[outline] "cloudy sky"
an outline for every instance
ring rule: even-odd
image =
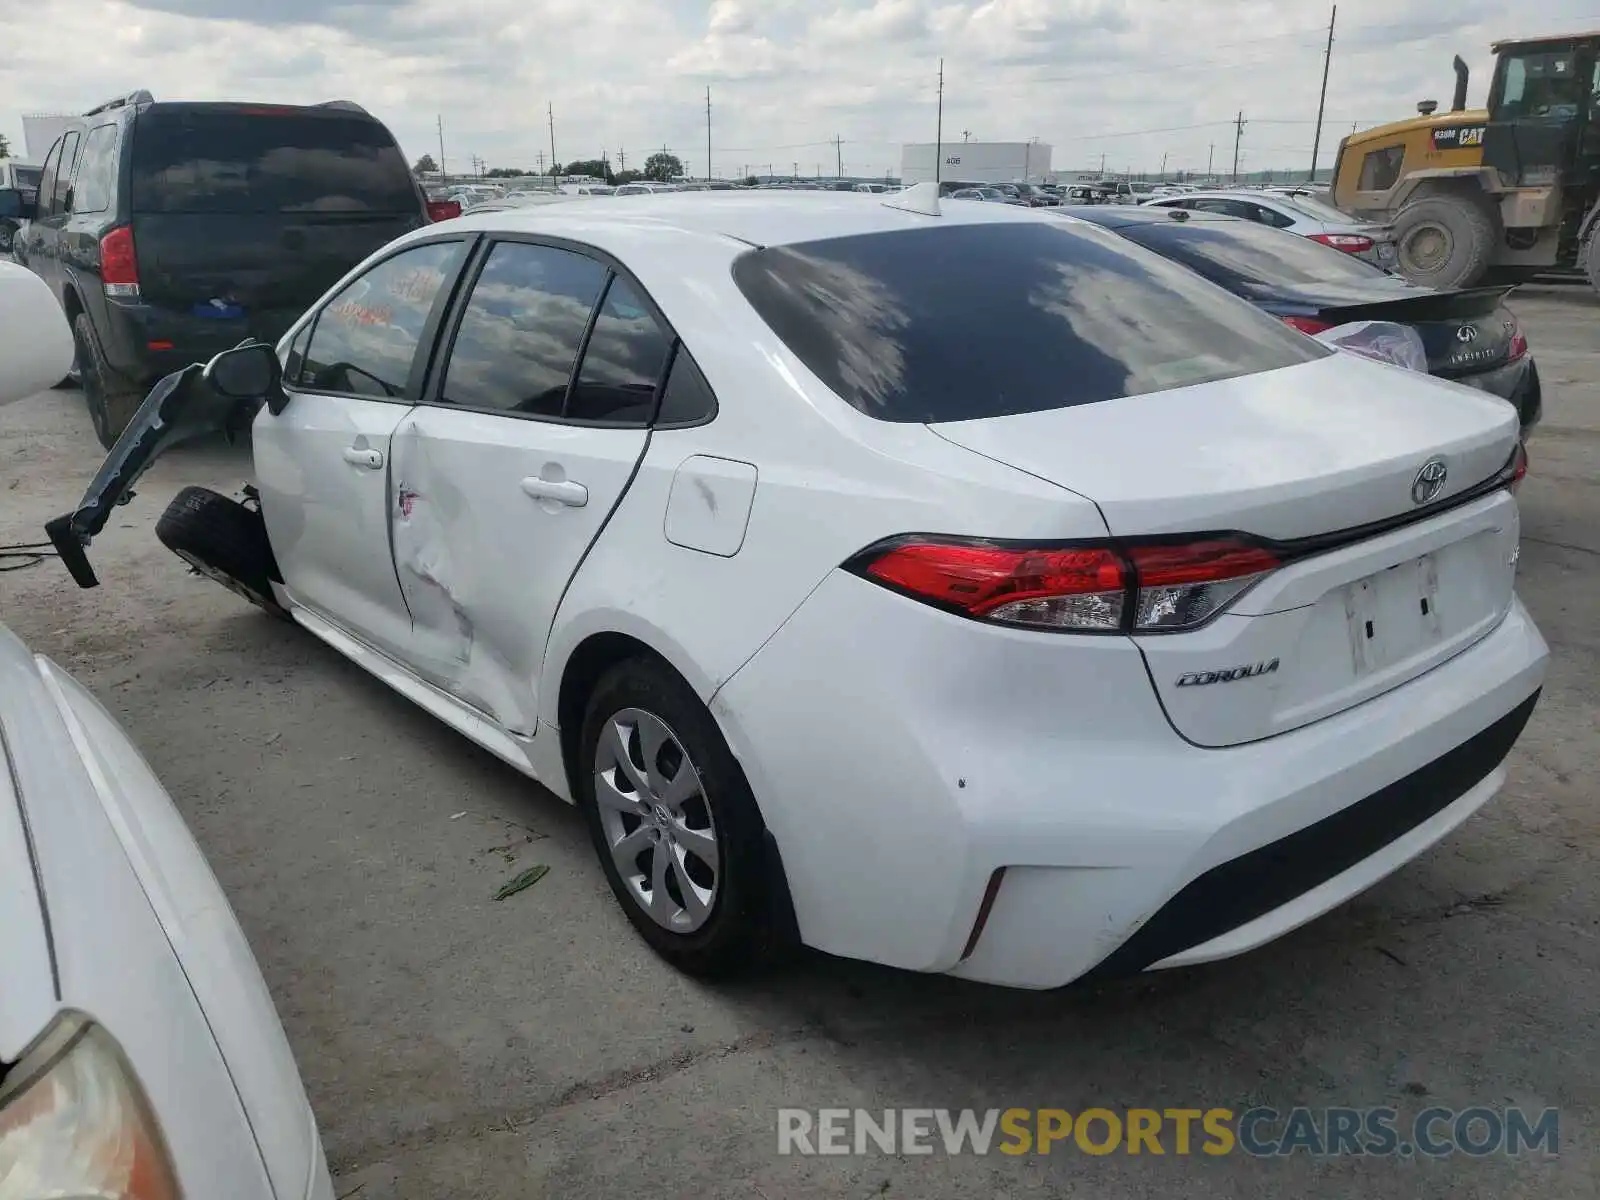
[[[562,160],[625,152],[629,164],[666,145],[702,174],[706,155],[705,88],[712,89],[713,171],[833,171],[836,136],[846,173],[880,174],[899,163],[899,144],[934,137],[937,59],[945,57],[945,139],[1040,140],[1053,144],[1056,169],[1105,164],[1114,170],[1204,169],[1214,142],[1217,165],[1231,164],[1234,114],[1244,110],[1241,169],[1304,166],[1309,160],[1328,10],[1322,0],[385,0],[0,0],[0,130],[20,149],[22,112],[78,110],[139,86],[170,99],[357,100],[386,120],[410,158],[440,151],[435,119],[443,117],[447,166],[463,170],[473,154],[493,165],[532,166],[551,153],[546,105],[554,107],[556,152]],[[1322,160],[1351,125],[1408,115],[1419,97],[1449,101],[1453,52],[1473,66],[1472,103],[1484,102],[1491,39],[1600,27],[1600,0],[1340,0]]]

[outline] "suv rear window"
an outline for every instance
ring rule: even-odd
[[[179,214],[344,213],[408,213],[420,210],[421,201],[399,149],[388,131],[374,120],[347,113],[261,110],[186,110],[155,107],[140,115],[134,130],[132,200],[134,212]]]
[[[735,260],[733,277],[747,299],[790,350],[839,396],[868,416],[895,422],[959,421],[1068,407],[1271,370],[1319,358],[1329,351],[1180,267],[1095,227],[1047,218],[1036,222],[955,224],[753,250]]]

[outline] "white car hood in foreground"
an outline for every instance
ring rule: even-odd
[[[17,811],[12,791],[19,793],[33,852],[31,866],[11,813],[0,815],[0,946],[8,955],[0,979],[0,1050],[9,1058],[39,1034],[58,1008],[78,1008],[99,1022],[122,1044],[147,1090],[179,1164],[196,1182],[221,1178],[212,1171],[263,1161],[278,1200],[304,1196],[318,1171],[326,1178],[319,1140],[287,1039],[248,945],[209,867],[164,789],[118,725],[82,686],[49,661],[31,655],[17,638],[0,625],[0,725],[10,769],[0,791],[0,806]],[[256,1194],[242,1185],[233,1194]]]
[[[1412,511],[1415,474],[1430,458],[1443,458],[1449,470],[1446,485],[1433,502],[1442,502],[1493,475],[1506,464],[1516,445],[1519,421],[1513,405],[1485,393],[1339,352],[1313,362],[1268,372],[1075,407],[929,426],[956,444],[1070,489],[1098,503],[1111,533],[1119,536],[1233,530],[1286,539],[1350,529]]]

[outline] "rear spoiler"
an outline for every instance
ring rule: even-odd
[[[1363,320],[1384,320],[1405,323],[1439,321],[1454,319],[1467,320],[1492,314],[1516,287],[1512,286],[1484,287],[1443,292],[1421,292],[1417,295],[1360,304],[1324,307],[1316,313],[1320,319],[1339,324]]]

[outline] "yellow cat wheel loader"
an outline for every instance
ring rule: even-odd
[[[1413,280],[1443,288],[1469,287],[1481,282],[1517,281],[1548,272],[1582,273],[1600,291],[1600,31],[1494,42],[1495,65],[1485,109],[1467,109],[1468,68],[1459,56],[1454,60],[1456,83],[1451,110],[1440,113],[1432,100],[1418,104],[1419,116],[1353,134],[1341,141],[1334,169],[1333,199],[1341,209],[1395,226],[1400,271]]]

